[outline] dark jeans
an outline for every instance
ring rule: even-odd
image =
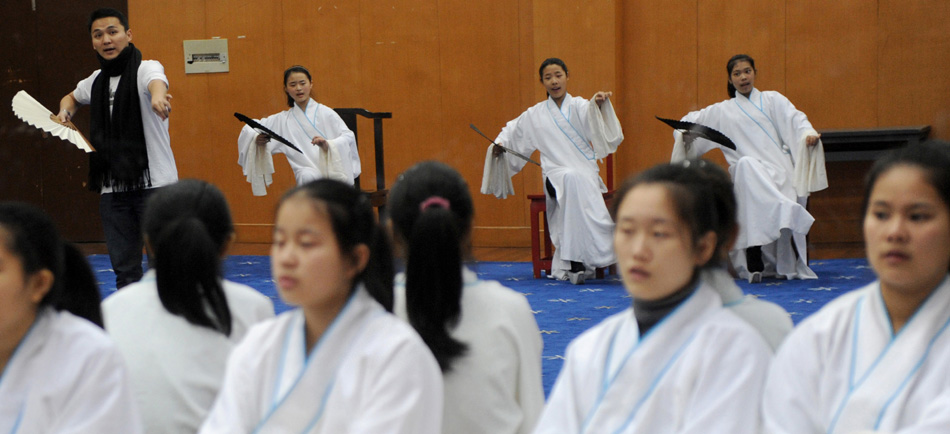
[[[141,226],[146,200],[156,189],[146,189],[133,191],[102,194],[100,198],[100,212],[108,251],[113,269],[116,275],[116,285],[117,289],[140,280],[143,275],[142,261],[143,257],[143,234]]]

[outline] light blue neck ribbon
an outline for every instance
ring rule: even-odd
[[[610,373],[610,364],[616,343],[616,339],[619,332],[619,326],[611,336],[610,344],[604,365],[600,391],[592,407],[585,418],[580,429],[580,433],[585,433],[608,391],[613,385],[628,361],[645,340],[653,336],[655,330],[662,328],[670,317],[674,316],[698,291],[694,291],[691,295],[683,301],[671,312],[639,339],[626,353],[614,372]],[[625,421],[614,433],[622,433],[630,424],[642,406],[655,391],[657,386],[695,337],[694,333],[682,344],[665,364],[651,383],[650,386],[636,402]]]
[[[315,101],[315,108],[313,112],[312,119],[306,114],[306,109],[309,108],[309,100],[307,106],[299,110],[303,112],[304,120],[322,137],[327,140],[331,139],[317,126],[317,115],[319,111],[320,104]],[[292,109],[292,114],[299,127],[304,133],[309,138],[310,134],[300,120],[295,110]],[[300,108],[295,103],[294,108]]]
[[[593,148],[575,126],[570,122],[571,111],[571,107],[568,106],[566,115],[554,102],[549,95],[546,106],[551,117],[557,127],[582,155],[586,160],[590,161],[595,159],[595,154]],[[565,124],[575,135],[569,133],[562,124]],[[568,95],[564,95],[566,99],[562,100],[562,106],[567,100]]]
[[[746,111],[739,102],[739,97],[741,94],[737,92],[736,96],[733,100],[743,113],[759,127],[774,144],[778,147],[780,151],[789,156],[794,167],[794,161],[791,157],[791,152],[788,146],[783,144],[780,137],[776,138],[771,135],[768,130]],[[779,129],[774,121],[764,110],[763,97],[761,92],[759,92],[759,105],[757,106],[751,99],[747,98],[750,104],[767,118],[778,135]]]

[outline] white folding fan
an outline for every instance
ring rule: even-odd
[[[60,123],[58,118],[54,115],[25,91],[21,90],[14,97],[12,101],[12,108],[16,116],[27,123],[64,140],[71,142],[81,149],[88,153],[96,151],[89,142],[81,133],[72,122]]]

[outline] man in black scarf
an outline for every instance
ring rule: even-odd
[[[146,199],[154,189],[177,181],[177,171],[170,146],[167,121],[171,108],[167,79],[161,63],[151,60],[143,61],[141,52],[131,43],[132,35],[127,18],[115,9],[104,8],[92,12],[89,21],[90,34],[101,68],[79,83],[76,89],[61,99],[59,117],[61,121],[69,120],[81,104],[91,104],[90,138],[96,152],[90,154],[89,189],[101,192],[100,211],[107,245],[119,288],[140,279],[143,274],[141,265],[143,242],[140,225]]]

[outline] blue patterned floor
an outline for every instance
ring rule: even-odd
[[[617,276],[609,276],[605,279],[588,281],[585,285],[576,286],[566,282],[533,278],[531,263],[517,262],[481,262],[472,266],[482,279],[497,280],[526,296],[533,309],[544,340],[543,369],[545,393],[548,393],[563,363],[564,350],[572,338],[607,317],[628,307],[630,300]],[[740,280],[739,285],[747,293],[783,306],[796,324],[835,297],[872,281],[874,276],[865,259],[838,259],[810,262],[819,279],[806,281],[765,280],[755,286]],[[270,264],[268,256],[230,256],[225,263],[225,273],[228,279],[254,287],[272,299],[278,314],[289,308],[276,295],[270,273]],[[106,255],[93,255],[89,258],[98,279],[104,298],[115,291],[114,275]]]

